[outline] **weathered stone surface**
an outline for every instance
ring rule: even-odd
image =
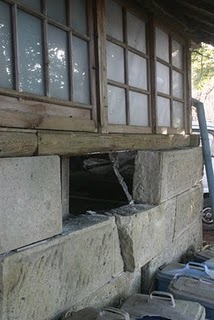
[[[60,184],[60,158],[57,156],[49,156],[47,157],[11,158],[6,158],[0,159],[0,224],[0,253],[6,252],[61,233],[62,229],[61,189]]]
[[[120,241],[121,251],[123,258],[126,271],[132,271],[141,267],[160,252],[162,251],[164,247],[168,246],[172,243],[174,230],[175,208],[175,200],[170,200],[170,201],[149,209],[141,210],[137,213],[128,215],[125,207],[120,207],[120,215],[116,215],[116,221],[118,228]]]
[[[181,258],[186,255],[187,248],[188,242],[188,232],[186,229],[186,231],[173,241],[172,245],[171,245],[167,247],[163,248],[162,252],[161,252],[147,263],[142,269],[142,292],[148,294],[148,293],[153,287],[155,283],[155,274],[158,268],[163,265],[169,263],[173,262],[180,261]]]
[[[202,232],[202,218],[200,217],[189,227],[188,236],[188,247],[194,251],[195,251],[199,250],[202,246],[203,237]]]
[[[83,308],[87,307],[92,306],[96,308],[101,308],[105,306],[114,306],[116,307],[120,305],[122,301],[125,301],[131,294],[136,293],[140,293],[141,289],[141,270],[137,270],[133,273],[127,272],[121,273],[118,277],[113,279],[88,296],[77,302],[72,305],[72,308],[68,308],[68,312],[75,312]]]
[[[176,216],[175,223],[175,237],[176,237],[180,234],[187,228],[189,224],[193,223],[195,220],[201,216],[202,207],[203,203],[203,193],[201,184],[199,184],[199,185],[177,196]]]
[[[136,201],[142,203],[155,204],[159,204],[193,187],[201,181],[202,177],[202,157],[201,148],[187,148],[187,149],[168,151],[139,151],[136,160],[136,164],[133,185],[133,196]]]
[[[72,223],[66,225],[64,234],[42,244],[34,246],[18,252],[1,256],[0,261],[0,287],[2,307],[0,311],[0,320],[25,320],[52,319],[60,313],[74,305],[78,302],[88,297],[99,288],[107,283],[115,276],[123,271],[123,264],[119,247],[117,231],[114,218],[99,217],[87,217],[72,219]]]

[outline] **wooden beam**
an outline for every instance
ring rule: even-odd
[[[75,119],[67,117],[53,116],[44,114],[25,112],[14,111],[0,110],[0,127],[14,127],[18,128],[39,129],[64,130],[83,131],[89,131],[96,132],[95,123],[93,120],[89,120]]]
[[[143,135],[137,134],[95,134],[91,133],[89,134],[83,133],[43,132],[39,131],[38,134],[38,155],[49,155],[54,154],[71,156],[87,154],[88,153],[95,153],[99,152],[103,153],[107,152],[125,150],[158,150],[178,148],[186,147],[190,147],[190,135],[157,135],[147,134]],[[191,145],[192,147],[198,145]]]
[[[37,137],[36,132],[31,132],[33,133],[27,132],[28,133],[11,131],[12,132],[5,131],[1,131],[0,134],[0,157],[31,156],[35,155],[37,151]]]

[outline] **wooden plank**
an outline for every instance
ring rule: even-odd
[[[73,119],[68,117],[52,116],[44,114],[23,112],[13,111],[0,110],[0,127],[12,127],[32,129],[39,129],[64,130],[79,131],[83,131],[96,132],[94,120],[89,120]]]
[[[63,218],[66,218],[69,214],[69,197],[70,179],[70,162],[69,157],[62,157],[61,160],[61,186],[62,194],[61,192],[62,206],[62,214]]]
[[[32,156],[37,154],[37,137],[36,133],[31,133],[29,132],[25,133],[21,132],[17,132],[1,131],[0,134],[0,157],[4,157],[25,156]]]
[[[147,134],[143,135],[137,134],[95,134],[91,133],[89,134],[83,133],[43,132],[39,131],[38,134],[38,155],[47,155],[54,154],[72,156],[98,152],[103,153],[112,151],[127,150],[156,150],[190,147],[190,135],[157,135]]]

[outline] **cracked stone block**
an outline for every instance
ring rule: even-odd
[[[166,247],[172,244],[174,231],[174,224],[176,204],[175,198],[158,206],[142,210],[140,205],[140,209],[137,213],[127,214],[126,207],[121,207],[120,210],[116,216],[116,221],[119,233],[121,251],[123,258],[126,272],[127,271],[133,272],[136,268],[140,268],[144,265],[151,259],[159,253]]]
[[[0,222],[0,254],[56,235],[62,232],[62,219],[61,196],[60,173],[60,158],[57,156],[46,156],[42,157],[4,158],[0,159]]]
[[[88,297],[98,289],[106,284],[123,271],[123,262],[121,257],[116,224],[113,216],[109,218],[98,216],[86,216],[71,219],[72,221],[66,224],[63,234],[39,244],[27,247],[25,249],[5,255],[0,256],[0,320],[20,319],[24,320],[33,319],[52,319],[80,301]],[[98,301],[101,298],[97,296]]]
[[[201,148],[187,148],[181,150],[159,151],[139,151],[135,163],[135,169],[133,185],[133,197],[135,201],[139,203],[158,204],[176,196],[176,195],[184,192],[198,184],[202,179],[202,153]]]
[[[175,236],[177,236],[181,233],[182,233],[185,228],[187,228],[188,225],[192,223],[197,219],[201,217],[202,208],[203,204],[203,194],[202,185],[200,184],[193,188],[177,196],[176,200],[177,200],[176,216],[175,223]]]

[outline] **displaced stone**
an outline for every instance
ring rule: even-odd
[[[4,158],[0,159],[0,224],[0,232],[1,236],[0,247],[0,253],[7,252],[18,248],[56,235],[62,232],[62,218],[61,197],[60,174],[60,158],[57,156],[44,156],[46,157],[12,158]]]
[[[163,204],[143,211],[141,209],[138,213],[127,215],[125,208],[125,215],[123,215],[123,207],[120,208],[121,212],[116,217],[116,221],[119,233],[121,251],[123,258],[126,272],[127,271],[133,272],[137,267],[137,269],[141,267],[160,252],[161,252],[163,248],[172,244],[174,230],[175,208],[175,200],[171,200]]]
[[[77,223],[73,220],[70,231],[68,223],[64,234],[42,244],[34,246],[18,252],[6,255],[2,255],[0,259],[0,286],[1,298],[0,319],[5,320],[20,319],[25,320],[52,319],[80,301],[88,297],[99,288],[111,281],[112,277],[117,275],[123,271],[123,262],[121,258],[116,225],[114,217],[109,218],[103,217],[85,217],[81,220],[79,217]]]
[[[202,155],[201,148],[189,148],[181,150],[159,151],[139,151],[136,160],[136,164],[133,185],[133,196],[134,200],[140,203],[159,204],[197,185],[202,180]]]

